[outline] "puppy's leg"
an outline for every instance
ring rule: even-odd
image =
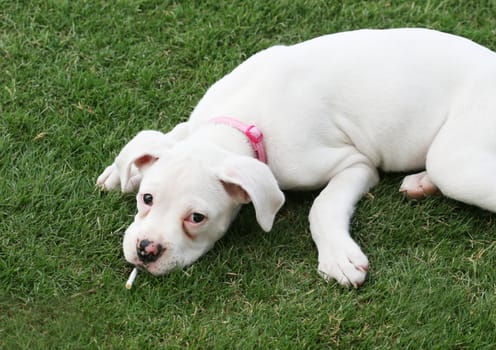
[[[426,169],[430,179],[440,190],[446,196],[465,203],[477,206],[496,213],[496,140],[495,136],[496,126],[496,104],[492,95],[487,101],[471,101],[470,105],[456,111],[464,113],[462,117],[453,117],[442,128],[431,146],[427,155]]]
[[[332,278],[337,280],[341,285],[357,287],[363,284],[368,270],[368,260],[354,240],[349,236],[349,224],[356,202],[373,186],[378,182],[378,174],[374,168],[364,164],[360,164],[346,169],[334,176],[326,187],[315,200],[310,212],[309,220],[313,239],[318,249],[319,273],[327,280]]]
[[[487,148],[469,147],[462,149],[450,149],[457,156],[444,156],[439,148],[444,148],[438,143],[435,149],[428,155],[427,171],[431,179],[444,195],[453,199],[491,211],[496,213],[496,154]],[[492,151],[496,149],[493,146]]]
[[[405,193],[406,196],[413,199],[421,199],[427,196],[432,195],[438,193],[438,189],[431,181],[426,171],[424,171],[419,173],[411,175],[406,176],[403,181],[400,187],[399,191]]]

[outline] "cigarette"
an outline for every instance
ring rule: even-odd
[[[131,289],[132,286],[136,277],[138,272],[138,268],[136,266],[132,271],[127,281],[125,286],[127,290]]]

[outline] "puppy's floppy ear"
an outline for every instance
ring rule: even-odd
[[[116,158],[115,163],[119,173],[121,188],[123,192],[131,192],[135,186],[132,180],[134,176],[139,176],[143,171],[154,163],[160,156],[163,152],[170,148],[178,141],[186,137],[188,132],[186,123],[180,123],[172,131],[166,134],[158,131],[146,130],[140,132],[128,143],[124,147]]]
[[[158,159],[160,150],[167,144],[167,140],[164,134],[158,131],[147,130],[139,132],[130,142],[128,142],[116,158],[115,163],[119,173],[121,188],[122,192],[130,192],[135,187],[131,179],[139,174],[138,170],[142,170],[151,165],[154,161]]]
[[[221,167],[217,172],[218,178],[222,181],[227,192],[239,202],[244,204],[252,201],[256,212],[256,218],[263,230],[267,232],[271,230],[275,216],[278,211],[284,203],[284,196],[282,192],[279,188],[275,178],[267,165],[253,158],[241,156],[234,156],[226,159]]]

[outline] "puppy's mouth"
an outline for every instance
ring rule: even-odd
[[[145,263],[137,259],[137,262],[133,265],[141,272],[145,271],[155,275],[154,270],[155,272],[155,266],[154,262],[151,262]]]
[[[167,274],[177,269],[181,268],[185,266],[181,261],[169,260],[164,256],[161,261],[159,257],[158,259],[152,262],[145,263],[136,259],[135,267],[136,267],[141,271],[145,271],[155,276],[162,276]]]

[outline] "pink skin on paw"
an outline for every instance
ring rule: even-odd
[[[357,269],[363,272],[367,272],[369,270],[369,266],[367,265],[360,265],[356,267],[358,268]]]
[[[427,175],[423,177],[421,181],[421,185],[423,190],[426,195],[433,195],[439,192],[438,188],[431,182],[429,177]]]
[[[420,173],[411,175],[405,177],[399,191],[406,194],[406,196],[412,199],[421,199],[439,192],[437,188],[430,180],[430,179],[425,171]]]

